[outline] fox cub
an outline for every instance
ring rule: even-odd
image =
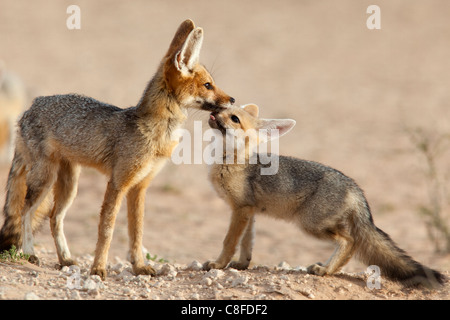
[[[81,165],[94,167],[109,177],[100,216],[95,256],[91,273],[105,279],[107,255],[112,237],[116,215],[123,197],[127,196],[130,257],[135,274],[155,274],[155,270],[144,263],[142,248],[144,205],[145,191],[150,182],[162,167],[176,145],[176,132],[186,119],[188,107],[212,112],[231,106],[235,100],[217,87],[208,71],[198,61],[203,39],[203,29],[194,26],[192,20],[186,20],[179,27],[155,74],[147,86],[138,104],[134,107],[123,109],[83,96],[74,94],[38,97],[20,119],[15,152],[7,183],[7,192],[4,210],[5,221],[0,234],[0,250],[8,249],[13,244],[23,249],[24,253],[30,254],[30,261],[38,263],[33,247],[33,234],[43,217],[50,216],[51,231],[56,245],[60,265],[74,265],[63,231],[63,219],[76,194],[77,181]],[[54,203],[52,210],[48,209],[45,201],[53,189]]]
[[[278,129],[280,136],[288,132],[295,124],[295,120],[270,120],[258,118],[258,106],[250,104],[242,107],[232,107],[221,112],[213,112],[210,116],[209,125],[216,130],[228,141],[231,135],[235,141],[233,150],[224,147],[224,158],[223,164],[213,164],[210,169],[209,177],[216,191],[230,206],[232,210],[231,222],[223,244],[222,251],[216,261],[209,261],[204,264],[204,269],[232,267],[238,269],[246,269],[251,261],[254,232],[254,217],[257,212],[293,222],[308,234],[320,239],[336,241],[337,249],[325,264],[317,263],[308,267],[306,272],[320,276],[333,274],[340,270],[355,253],[366,264],[379,266],[383,275],[391,279],[409,284],[423,284],[428,287],[443,283],[444,277],[441,273],[424,266],[414,260],[395,244],[387,234],[375,226],[369,207],[363,192],[353,180],[336,170],[318,163],[279,155],[278,170],[275,174],[263,175],[260,170],[268,166],[261,161],[262,155],[253,153],[248,146],[248,142],[252,139],[259,143],[272,138],[258,138],[256,130]],[[239,260],[230,263],[239,242],[240,246]],[[240,164],[226,159],[235,160],[240,155],[245,158],[245,163]]]

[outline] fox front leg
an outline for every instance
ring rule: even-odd
[[[151,179],[147,178],[129,191],[127,196],[128,216],[128,229],[130,241],[130,259],[132,264],[133,272],[137,275],[150,275],[154,276],[157,272],[151,266],[145,265],[143,255],[142,246],[144,215],[145,195],[146,189]]]
[[[100,215],[99,229],[98,239],[95,252],[95,256],[90,275],[98,275],[103,280],[105,280],[107,275],[106,266],[108,252],[112,238],[116,215],[120,207],[123,191],[115,187],[114,183],[111,180],[108,184]]]
[[[240,256],[238,261],[233,261],[228,265],[232,268],[239,270],[243,270],[247,269],[251,261],[252,255],[253,244],[254,234],[254,227],[255,217],[253,216],[250,220],[248,224],[243,237],[240,244]]]
[[[235,209],[232,214],[230,225],[226,236],[223,242],[223,247],[222,251],[217,260],[213,261],[209,261],[205,262],[203,266],[204,270],[217,269],[222,269],[226,267],[229,263],[234,255],[238,244],[244,231],[248,226],[250,221],[253,220],[253,210],[247,207],[243,208]]]

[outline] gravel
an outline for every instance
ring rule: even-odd
[[[367,276],[364,272],[357,274],[342,273],[332,277],[320,277],[307,274],[303,266],[291,267],[287,262],[281,262],[275,266],[254,266],[242,272],[231,268],[221,270],[214,269],[203,272],[200,262],[196,261],[186,264],[157,263],[148,261],[158,273],[155,277],[134,274],[130,263],[117,257],[107,267],[108,275],[106,280],[102,281],[99,276],[88,274],[94,257],[88,255],[81,257],[77,260],[78,265],[56,269],[54,253],[45,251],[40,253],[41,265],[36,266],[24,261],[18,263],[0,262],[0,299],[33,300],[98,300],[102,299],[117,300],[226,300],[233,299],[260,300],[365,299],[450,299],[448,284],[440,290],[417,289],[404,288],[399,284],[383,280],[381,289],[371,290],[366,285]]]

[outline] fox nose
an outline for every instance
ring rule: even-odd
[[[231,98],[229,100],[231,104],[234,104],[235,100],[233,97],[229,97]]]

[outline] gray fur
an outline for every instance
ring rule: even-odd
[[[259,213],[294,223],[307,233],[317,238],[337,242],[337,250],[325,264],[317,263],[307,267],[308,272],[320,276],[337,273],[354,254],[368,265],[378,265],[383,275],[393,280],[400,281],[406,284],[421,284],[430,287],[443,283],[445,278],[441,273],[422,265],[414,260],[395,244],[387,234],[375,226],[368,203],[361,188],[350,178],[339,171],[319,163],[285,156],[278,156],[278,173],[271,175],[263,175],[261,169],[272,164],[262,164],[262,156],[248,153],[245,164],[215,164],[211,166],[209,177],[216,191],[232,208],[232,216],[229,229],[223,244],[223,249],[217,260],[204,263],[205,269],[223,268],[229,265],[238,269],[248,268],[251,258],[254,233],[254,215]],[[217,114],[212,115],[209,123],[214,128],[221,127],[221,134],[226,134],[226,130],[239,127],[245,130],[258,129],[259,119],[254,116],[256,107],[251,109],[252,115],[236,106]],[[239,242],[241,252],[239,260],[230,262]],[[240,119],[237,123],[230,118],[237,115]],[[244,151],[234,150],[234,156]]]

